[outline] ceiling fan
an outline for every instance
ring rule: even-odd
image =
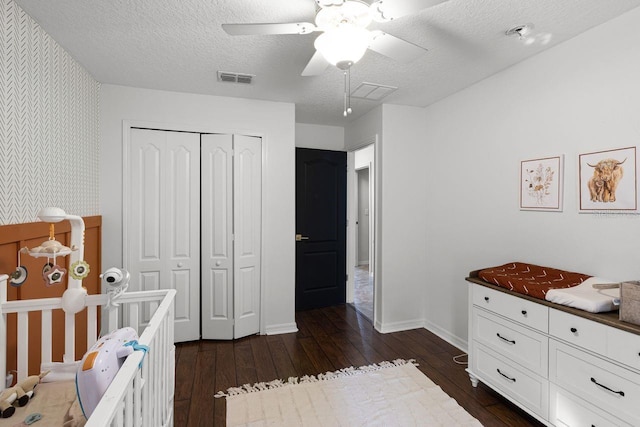
[[[375,0],[370,4],[360,0],[314,0],[319,7],[315,19],[315,24],[307,22],[285,23],[222,24],[223,29],[230,35],[265,35],[288,34],[309,34],[313,32],[323,32],[316,39],[314,44],[316,51],[302,72],[303,77],[321,74],[330,65],[334,65],[343,70],[347,70],[363,56],[367,48],[401,62],[410,62],[425,52],[425,48],[379,30],[367,30],[368,25],[373,21],[385,22],[418,12],[424,9],[446,1],[447,0]]]

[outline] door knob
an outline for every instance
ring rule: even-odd
[[[177,267],[181,268],[182,267],[185,265],[181,262],[178,262],[177,265]]]
[[[216,261],[215,265],[218,266],[222,265],[221,264],[221,261],[219,260],[217,261]]]
[[[303,236],[300,234],[296,234],[295,239],[296,241],[309,240],[309,237],[305,236]]]

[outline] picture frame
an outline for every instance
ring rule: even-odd
[[[583,213],[598,212],[622,213],[629,212],[638,212],[638,196],[636,146],[579,154],[579,212]]]
[[[563,183],[564,155],[526,160],[521,161],[520,176],[520,210],[543,211],[550,211],[561,212],[563,208]]]

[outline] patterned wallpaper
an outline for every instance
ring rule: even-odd
[[[48,206],[59,206],[71,215],[99,215],[99,84],[32,19],[12,0],[0,0],[0,225],[35,221],[38,209]]]

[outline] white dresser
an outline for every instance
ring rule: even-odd
[[[469,366],[467,370],[474,387],[480,381],[492,388],[545,424],[559,426],[640,426],[640,327],[617,320],[616,313],[594,314],[561,306],[504,290],[473,277],[469,277]]]

